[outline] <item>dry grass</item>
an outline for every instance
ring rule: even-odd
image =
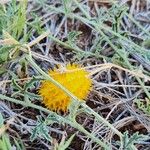
[[[3,117],[0,116],[0,133],[1,137],[6,131],[11,141],[12,146],[22,149],[63,149],[78,150],[90,150],[103,149],[100,141],[93,140],[92,136],[100,140],[112,150],[133,150],[137,149],[141,150],[150,149],[150,134],[150,121],[149,114],[150,110],[142,108],[136,103],[143,102],[144,106],[147,107],[146,102],[150,100],[150,75],[149,71],[150,67],[150,55],[149,32],[150,28],[148,15],[150,7],[150,2],[147,0],[140,1],[132,0],[133,1],[125,0],[118,1],[84,0],[80,1],[72,0],[62,0],[40,1],[29,1],[26,8],[24,1],[12,4],[10,1],[0,1],[2,5],[0,9],[0,67],[0,112]],[[27,56],[31,56],[41,70],[46,72],[60,64],[64,65],[68,63],[77,63],[81,65],[89,71],[89,75],[93,81],[93,88],[87,100],[86,104],[81,104],[75,113],[72,109],[72,113],[64,114],[55,114],[45,109],[37,92],[41,79],[43,79],[45,74],[39,71],[29,60]],[[74,112],[77,123],[75,123],[69,118]],[[131,140],[135,143],[124,143]],[[122,142],[118,135],[123,137]],[[117,145],[120,142],[124,147]],[[137,136],[134,133],[140,132]],[[92,112],[86,108],[91,108]],[[101,116],[104,120],[100,121]],[[18,20],[22,20],[20,24]],[[128,134],[124,133],[128,130]],[[89,131],[89,134],[84,131]],[[24,21],[24,14],[26,18]]]

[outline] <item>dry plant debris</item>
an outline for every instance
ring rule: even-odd
[[[0,2],[0,149],[5,150],[17,149],[18,150],[50,150],[98,150],[150,150],[150,47],[150,1],[148,0],[44,0],[5,0]],[[56,69],[58,65],[64,67],[61,69]],[[72,66],[65,64],[73,64]]]

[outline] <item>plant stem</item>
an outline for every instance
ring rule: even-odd
[[[38,72],[42,75],[43,75],[43,77],[47,80],[51,81],[51,82],[62,90],[72,99],[76,101],[81,101],[75,96],[67,89],[59,83],[56,81],[46,73],[35,63],[31,57],[27,55],[26,57],[27,59]],[[106,127],[107,126],[122,139],[122,135],[121,132],[120,132],[108,122],[102,117],[94,111],[88,106],[87,105],[82,103],[81,105],[86,109],[88,109],[90,113],[96,117],[99,121],[105,123]]]
[[[95,29],[96,28],[98,32],[102,35],[109,44],[116,52],[119,56],[123,59],[130,70],[133,70],[133,68],[129,61],[128,62],[128,58],[121,54],[120,53],[118,50],[118,49],[109,39],[96,25]],[[143,89],[149,99],[150,99],[150,94],[146,87],[144,85],[140,78],[136,76],[136,78],[139,83]]]
[[[79,124],[77,122],[73,122],[61,116],[60,116],[57,114],[47,109],[40,106],[36,105],[32,103],[28,103],[24,101],[20,101],[20,100],[8,97],[4,95],[0,94],[0,99],[9,101],[17,104],[21,104],[22,106],[29,107],[40,110],[49,114],[52,114],[53,115],[61,122],[68,124],[73,127],[77,129],[81,132],[85,134],[95,142],[107,150],[110,150],[109,146],[108,146],[103,142],[92,134],[90,133],[86,130]]]
[[[88,12],[87,14],[87,12],[81,5],[77,0],[73,0],[74,2],[77,6],[83,13],[86,17],[87,18],[90,20],[91,18],[89,14]]]
[[[84,51],[78,47],[77,46],[75,47],[72,46],[67,43],[65,43],[61,41],[57,38],[55,37],[51,34],[49,34],[49,36],[52,40],[65,47],[69,49],[73,50],[77,52],[80,52],[86,55],[89,55],[94,56],[98,58],[108,59],[107,58],[107,57],[102,55],[98,55],[94,53],[88,51]]]
[[[146,34],[150,36],[150,35],[149,31],[144,28],[141,24],[134,19],[132,15],[131,15],[126,12],[125,15],[138,27]],[[110,0],[110,2],[112,2],[115,6],[119,7],[118,2],[117,4],[114,0]]]
[[[101,23],[103,22],[95,22],[96,20],[95,21],[87,19],[87,18],[76,15],[78,14],[70,13],[70,15],[68,15],[71,19],[74,18],[79,20],[90,27],[94,30],[97,31],[93,28],[96,26],[98,26],[100,30],[106,31],[112,34],[113,35],[114,35],[123,40],[129,43],[135,47],[141,50],[149,52],[148,51],[148,50],[142,47],[141,47],[135,43],[133,41],[129,40],[123,36],[116,32],[112,30],[111,29],[111,28],[107,26],[108,25]],[[62,9],[56,8],[52,6],[46,5],[48,8],[57,12],[65,14],[65,13]],[[145,30],[141,27],[141,28],[143,31]]]

